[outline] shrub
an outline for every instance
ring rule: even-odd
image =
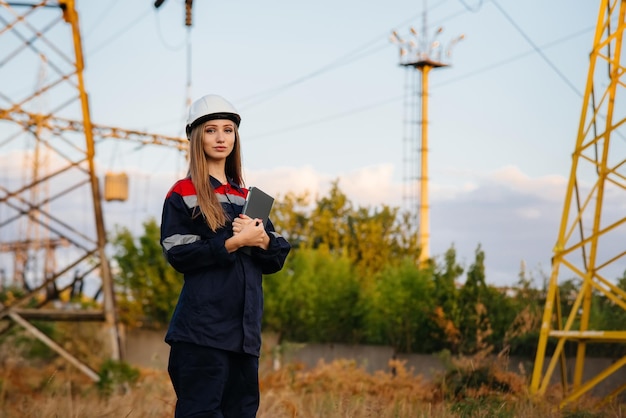
[[[121,362],[109,359],[103,363],[98,374],[100,378],[96,385],[101,395],[109,396],[116,392],[121,393],[125,393],[129,391],[132,386],[136,383],[140,375],[139,370],[124,362]]]

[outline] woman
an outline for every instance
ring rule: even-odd
[[[263,307],[262,274],[270,274],[281,270],[291,245],[277,232],[269,219],[252,219],[240,213],[248,192],[243,186],[239,133],[240,115],[228,101],[218,95],[206,95],[191,105],[186,131],[191,144],[188,176],[176,182],[166,196],[162,212],[161,243],[169,263],[184,276],[184,283],[165,338],[170,347],[168,371],[177,397],[175,417],[255,417],[259,406],[258,361],[261,344],[261,320]]]

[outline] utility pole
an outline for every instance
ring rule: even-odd
[[[430,257],[430,220],[428,158],[428,92],[429,74],[432,69],[444,68],[448,66],[443,59],[450,56],[452,47],[465,36],[460,36],[451,41],[445,52],[445,57],[442,56],[444,48],[437,38],[443,31],[442,26],[437,29],[431,39],[428,35],[426,1],[424,1],[422,35],[418,37],[418,31],[411,26],[408,39],[403,39],[396,31],[392,32],[391,41],[400,47],[400,65],[408,69],[418,70],[421,77],[421,81],[419,95],[421,107],[421,119],[414,121],[417,111],[412,107],[417,101],[413,99],[417,94],[415,88],[418,84],[407,81],[405,88],[405,119],[405,168],[404,181],[408,183],[404,196],[411,211],[417,206],[418,222],[418,243],[420,250],[418,261],[420,265],[424,265]],[[420,173],[416,183],[413,167],[418,158],[420,162]],[[420,133],[420,146],[417,147],[417,129],[418,124],[421,128]],[[419,205],[415,198],[417,194],[413,191],[419,182]]]

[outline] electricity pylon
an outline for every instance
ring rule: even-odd
[[[391,41],[399,45],[400,59],[400,65],[410,70],[417,70],[407,74],[405,90],[405,102],[404,165],[405,199],[411,213],[417,208],[418,222],[418,244],[420,251],[418,262],[423,265],[430,257],[430,207],[429,203],[428,138],[428,100],[429,74],[431,70],[450,66],[444,61],[451,55],[452,47],[465,36],[462,35],[452,40],[444,51],[444,47],[437,37],[443,32],[443,28],[439,27],[432,38],[428,38],[427,27],[426,0],[424,4],[422,35],[418,37],[418,31],[411,26],[408,39],[403,39],[396,31],[392,32]],[[418,71],[421,76],[421,81],[419,91],[419,101],[417,100],[418,84],[413,77]],[[417,107],[418,101],[421,105],[420,114],[422,118],[417,120]],[[417,126],[420,126],[420,145],[418,146]],[[419,182],[419,205],[415,189]],[[415,169],[418,158],[420,170],[418,175]]]
[[[34,176],[20,180],[13,170],[29,168],[6,165],[0,168],[0,174],[5,180],[0,185],[0,256],[10,251],[15,254],[15,266],[6,268],[8,257],[0,258],[3,275],[13,272],[13,285],[22,285],[21,296],[0,305],[0,334],[17,325],[25,329],[94,380],[100,379],[93,369],[40,330],[32,321],[102,321],[108,334],[111,359],[118,360],[123,357],[120,335],[116,315],[112,275],[105,248],[107,244],[100,185],[95,160],[97,143],[108,138],[129,140],[145,144],[167,145],[186,152],[188,145],[185,139],[92,124],[83,74],[84,62],[78,16],[74,0],[42,1],[30,3],[0,1],[0,17],[5,25],[0,30],[0,154],[13,155],[36,154],[33,149],[45,149],[51,158],[47,163],[48,173],[32,170]],[[93,289],[92,298],[102,307],[87,310],[71,305],[62,310],[51,309],[51,304],[63,292],[86,291],[88,281]],[[20,235],[17,228],[22,219],[47,231],[45,240]],[[35,89],[24,84],[40,62],[44,62],[52,74],[37,83]],[[44,249],[48,258],[53,250],[55,263],[47,263],[44,273],[27,267],[41,258]],[[36,109],[38,100],[44,96],[48,110]],[[42,197],[36,189],[44,187],[47,194]],[[66,45],[57,39],[66,39]],[[34,157],[32,164],[39,164]]]
[[[616,269],[625,269],[626,216],[623,208],[626,201],[626,125],[625,68],[621,63],[626,11],[626,0],[601,0],[593,44],[580,121],[561,221],[553,256],[551,273],[530,389],[535,394],[544,395],[557,364],[561,366],[561,382],[564,394],[561,406],[571,402],[593,389],[626,364],[626,356],[622,357],[598,374],[587,379],[584,368],[587,346],[594,343],[621,344],[626,342],[626,327],[612,330],[591,329],[592,298],[602,297],[617,307],[626,310],[626,292],[614,283],[610,275],[624,273]],[[573,278],[580,280],[580,286],[575,293],[567,296],[571,306],[569,313],[562,312],[558,280]],[[566,362],[566,343],[573,345],[576,351],[572,380],[568,379],[566,370],[573,365]],[[626,388],[624,383],[606,397],[610,399]],[[548,339],[555,339],[554,351],[548,355]],[[544,361],[550,354],[551,358],[547,366]]]

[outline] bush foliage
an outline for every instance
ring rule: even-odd
[[[420,263],[417,231],[409,215],[384,205],[379,208],[354,207],[335,182],[328,195],[313,202],[307,194],[289,194],[276,200],[271,218],[278,229],[294,246],[282,271],[264,277],[265,307],[263,330],[279,334],[282,340],[297,342],[324,342],[390,345],[398,352],[433,353],[447,350],[454,354],[475,354],[488,347],[497,352],[505,350],[510,354],[534,356],[546,291],[533,287],[533,278],[522,268],[517,278],[510,278],[513,286],[503,289],[488,284],[485,269],[486,254],[478,243],[473,261],[468,267],[459,264],[453,243],[444,255],[434,257],[426,263]],[[166,264],[159,243],[159,228],[155,219],[144,222],[144,234],[137,239],[126,229],[119,229],[112,240],[115,250],[115,279],[120,317],[129,326],[162,326],[166,324],[177,299],[182,281],[182,276]],[[620,308],[599,299],[593,301],[594,311],[589,328],[617,329],[626,317]],[[572,280],[561,284],[561,310],[565,316],[571,307],[568,291],[579,285]],[[609,354],[591,346],[587,353]],[[618,284],[623,289],[626,285],[626,275]]]

